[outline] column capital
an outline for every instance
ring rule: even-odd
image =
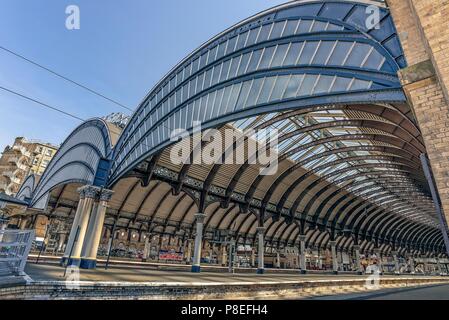
[[[336,243],[336,241],[331,241],[328,243],[332,246],[336,246],[337,241]]]
[[[197,223],[203,223],[206,216],[206,214],[202,213],[196,213],[194,216]]]
[[[264,233],[266,229],[266,228],[262,226],[263,227],[256,227],[257,234],[258,233]]]
[[[100,195],[100,201],[104,201],[108,202],[111,198],[114,192],[113,190],[106,189],[102,189]]]
[[[77,189],[77,190],[80,194],[80,197],[87,198],[95,199],[99,193],[101,189],[97,187],[90,185],[86,185]]]
[[[84,190],[77,189],[79,190],[76,191],[80,194],[79,195],[80,200],[84,200],[85,198],[85,194]]]
[[[355,250],[360,250],[361,246],[359,245],[354,245],[353,248]]]
[[[307,240],[306,239],[306,235],[299,235],[298,238],[300,242],[303,241]]]

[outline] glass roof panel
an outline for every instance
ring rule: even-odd
[[[305,169],[312,170],[319,176],[325,176],[334,172],[357,165],[363,165],[380,164],[374,168],[364,168],[348,170],[328,177],[329,182],[335,182],[340,186],[357,195],[370,195],[371,201],[384,205],[390,201],[388,197],[394,195],[393,200],[408,192],[413,193],[417,200],[421,195],[424,199],[429,200],[416,186],[413,180],[408,177],[406,173],[395,167],[381,167],[385,164],[392,164],[389,159],[366,159],[370,156],[377,155],[391,156],[391,154],[383,153],[377,151],[355,150],[348,152],[340,152],[317,158],[306,162],[302,165]],[[286,134],[315,125],[344,120],[354,119],[354,115],[348,116],[344,110],[337,108],[333,110],[322,110],[291,116],[280,120],[267,126],[266,131],[278,130],[280,141],[278,147],[279,155],[289,153],[288,158],[295,163],[331,150],[348,147],[370,146],[374,143],[366,138],[358,140],[335,140],[306,147],[302,147],[315,141],[328,138],[346,135],[357,135],[369,133],[355,126],[329,126],[315,130],[304,130],[285,139],[281,138]],[[253,128],[275,117],[282,116],[283,112],[275,112],[236,121],[232,124],[241,130]],[[387,181],[407,183],[410,188],[388,187]],[[348,162],[335,163],[340,160],[349,157],[357,157],[361,158]],[[421,214],[421,218],[429,222],[429,215],[423,218]],[[354,186],[350,181],[357,182],[363,182]],[[377,141],[375,145],[388,145]],[[260,135],[256,135],[257,139],[264,138]],[[381,193],[379,200],[375,197]],[[351,180],[344,179],[351,176]],[[386,201],[382,200],[385,195]],[[393,173],[390,175],[385,173]]]

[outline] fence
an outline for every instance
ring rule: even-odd
[[[23,274],[28,255],[34,238],[34,230],[0,230],[0,276],[19,275]]]

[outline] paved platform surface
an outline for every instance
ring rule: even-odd
[[[279,273],[258,275],[254,273],[226,273],[208,272],[194,273],[182,271],[167,271],[148,269],[140,269],[136,267],[118,267],[114,266],[106,270],[102,267],[95,270],[90,270],[80,269],[80,281],[87,281],[142,282],[238,282],[242,281],[247,282],[271,281],[275,282],[305,280],[353,279],[366,279],[366,276],[342,274],[341,275],[319,274],[307,274],[305,275],[288,273],[288,274]],[[25,271],[34,281],[59,280],[63,280],[64,268],[60,266],[52,264],[41,264],[27,263]],[[404,277],[411,277],[408,275],[402,276],[392,276],[397,278]]]
[[[307,300],[449,300],[449,285],[445,284],[439,285],[432,285],[420,287],[403,288],[395,289],[387,289],[375,291],[367,293],[361,293],[341,294],[310,298]]]
[[[368,275],[344,274],[313,274],[287,273],[281,269],[279,273],[268,273],[261,275],[254,273],[233,273],[212,271],[197,273],[193,273],[183,270],[163,270],[143,268],[136,265],[127,266],[119,265],[112,266],[107,270],[100,268],[93,270],[80,269],[81,291],[68,289],[66,280],[75,281],[72,277],[64,278],[64,268],[54,263],[37,263],[29,262],[24,271],[35,281],[13,293],[7,293],[14,298],[18,298],[69,299],[108,298],[129,299],[271,299],[325,299],[340,300],[355,299],[359,300],[372,299],[429,299],[436,297],[440,299],[449,299],[449,285],[431,286],[431,282],[438,283],[448,283],[449,277],[429,277],[406,275],[387,275],[381,276],[384,280],[380,290],[373,291],[365,286]],[[429,287],[430,292],[425,291],[420,285]]]

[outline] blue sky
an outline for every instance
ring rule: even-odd
[[[208,39],[232,25],[254,14],[286,1],[282,0],[86,0],[79,1],[49,0],[42,1],[0,0],[0,46],[5,47],[60,73],[134,109],[153,85],[184,57]],[[0,49],[0,85],[62,109],[85,119],[115,112],[127,112],[121,108],[89,93],[9,54]],[[59,144],[80,122],[0,90],[0,153],[17,135]],[[69,30],[65,28],[66,7],[73,4],[80,8],[81,30]]]

